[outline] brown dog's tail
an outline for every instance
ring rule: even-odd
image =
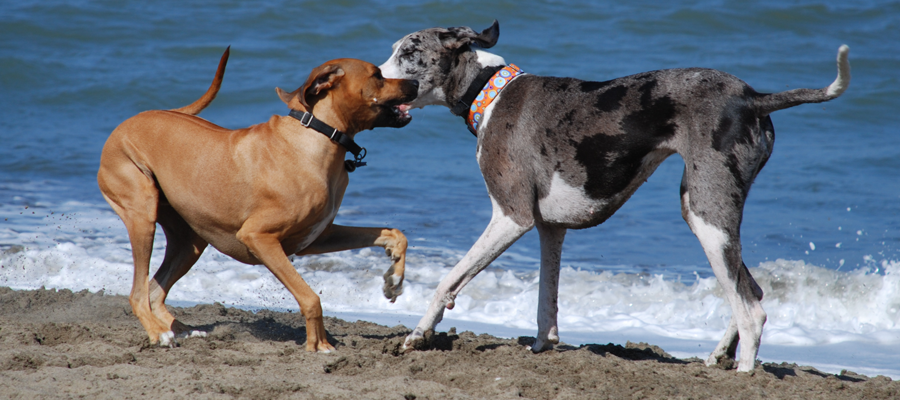
[[[834,82],[827,87],[820,89],[796,89],[777,93],[767,94],[762,94],[755,99],[755,106],[759,115],[767,115],[775,111],[792,107],[806,103],[819,103],[831,100],[837,98],[848,88],[851,78],[848,57],[849,47],[846,45],[841,45],[838,51],[837,59],[838,75]]]
[[[230,52],[230,45],[225,51],[221,57],[215,77],[206,93],[200,98],[188,106],[170,110],[173,111],[190,115],[197,115],[211,103],[216,97],[221,85],[224,75],[225,69]]]

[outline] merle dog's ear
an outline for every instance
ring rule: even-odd
[[[496,43],[499,37],[499,22],[495,19],[491,26],[482,31],[481,34],[474,38],[474,41],[479,44],[479,46],[486,49],[493,47]]]
[[[318,95],[323,91],[331,88],[339,81],[344,74],[343,68],[336,64],[324,64],[314,69],[306,82],[296,93],[299,101],[308,111],[310,107],[307,99]]]
[[[450,49],[456,49],[473,43],[482,48],[486,49],[494,46],[499,38],[499,24],[496,19],[491,26],[483,31],[479,34],[468,27],[453,27],[439,32],[438,37],[444,47]]]

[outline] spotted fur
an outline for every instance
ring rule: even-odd
[[[678,152],[686,163],[681,185],[683,217],[700,241],[734,311],[730,328],[707,362],[714,365],[724,357],[734,359],[739,338],[743,338],[738,371],[753,370],[766,315],[759,303],[763,294],[741,258],[740,230],[743,208],[752,183],[769,158],[774,145],[774,128],[769,114],[780,109],[834,99],[846,90],[850,79],[846,45],[838,52],[838,79],[824,89],[799,89],[773,94],[759,93],[736,77],[714,69],[692,68],[652,71],[601,82],[526,74],[509,83],[492,104],[478,130],[478,160],[494,209],[492,220],[482,236],[439,286],[433,302],[405,345],[414,346],[422,341],[424,332],[434,328],[463,286],[525,232],[536,226],[540,232],[542,254],[537,336],[533,351],[549,350],[557,340],[557,294],[560,256],[565,230],[597,226],[611,217],[668,156]],[[392,56],[380,67],[387,77],[419,80],[421,87],[414,107],[436,104],[451,107],[460,99],[481,69],[506,63],[502,58],[478,49],[492,48],[500,34],[497,22],[479,34],[470,28],[432,28],[409,34],[394,45]]]

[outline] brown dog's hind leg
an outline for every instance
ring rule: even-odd
[[[306,321],[306,331],[307,335],[306,350],[314,352],[331,352],[335,349],[327,340],[323,319],[322,309],[319,297],[302,278],[288,259],[282,247],[278,236],[271,233],[261,233],[262,229],[258,230],[252,229],[252,224],[249,220],[237,234],[238,239],[248,247],[254,256],[262,262],[289,291],[295,298]]]
[[[148,277],[150,260],[156,227],[158,199],[158,191],[151,179],[136,168],[113,168],[102,162],[98,178],[101,191],[108,202],[124,223],[128,232],[132,248],[134,267],[133,284],[129,299],[134,313],[145,329],[152,344],[171,345],[174,335],[170,330],[169,325],[158,319],[153,313],[150,306]]]
[[[398,229],[384,228],[374,228],[350,227],[332,224],[309,246],[297,254],[300,255],[319,254],[374,246],[383,247],[387,255],[391,257],[393,263],[383,276],[385,282],[383,290],[385,297],[394,302],[402,292],[402,287],[405,271],[405,260],[408,243],[406,237]]]
[[[193,230],[176,211],[169,206],[160,205],[158,213],[158,221],[165,233],[167,242],[164,260],[152,279],[149,283],[150,303],[153,314],[170,328],[176,335],[187,334],[194,336],[205,336],[204,332],[194,331],[189,327],[178,321],[169,313],[164,303],[169,291],[176,282],[187,273],[203,253],[208,243],[197,235]]]

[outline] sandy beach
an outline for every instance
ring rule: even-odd
[[[207,338],[182,339],[175,349],[152,346],[131,310],[126,297],[64,290],[18,291],[0,287],[0,397],[15,399],[54,398],[129,398],[378,399],[473,399],[522,398],[544,399],[667,398],[675,399],[726,398],[757,399],[791,398],[844,399],[884,399],[900,397],[900,383],[883,376],[869,377],[845,371],[837,376],[794,364],[762,363],[751,375],[704,365],[700,359],[675,359],[659,347],[642,343],[593,344],[577,347],[561,344],[556,350],[534,355],[525,348],[533,338],[504,339],[467,332],[439,332],[432,336],[430,350],[402,353],[400,347],[408,329],[402,326],[388,327],[362,321],[350,322],[327,317],[326,328],[337,351],[331,354],[306,353],[304,319],[296,313],[253,312],[211,304],[171,309],[179,320],[210,333]]]

